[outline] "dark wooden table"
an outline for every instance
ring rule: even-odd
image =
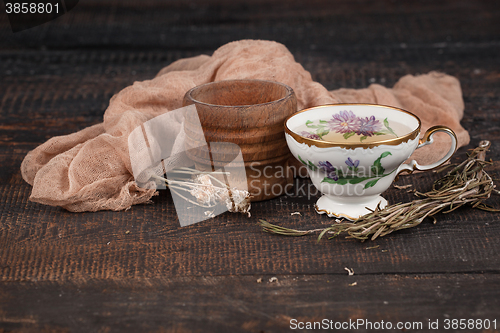
[[[364,243],[342,237],[317,243],[315,237],[289,238],[265,234],[256,223],[259,218],[296,229],[326,226],[332,221],[313,212],[314,199],[291,195],[252,205],[252,218],[228,213],[189,227],[180,227],[169,195],[164,190],[151,205],[138,205],[125,212],[70,213],[59,208],[29,202],[31,187],[22,180],[19,168],[25,154],[52,136],[71,133],[99,122],[112,95],[137,80],[152,78],[160,69],[177,59],[211,52],[227,42],[245,38],[276,40],[285,44],[316,80],[332,90],[341,87],[362,88],[374,82],[392,87],[400,76],[438,70],[455,76],[461,81],[465,103],[465,116],[462,122],[471,135],[471,145],[459,150],[453,161],[458,161],[483,138],[493,142],[489,157],[496,161],[488,170],[500,179],[500,4],[496,1],[353,1],[287,0],[246,2],[225,0],[201,1],[118,1],[82,0],[72,11],[52,22],[13,34],[2,3],[0,17],[0,332],[288,332],[296,322],[331,320],[340,323],[352,321],[423,323],[423,329],[406,329],[410,332],[427,332],[429,321],[439,320],[439,331],[444,331],[445,319],[496,319],[497,329],[467,330],[477,332],[500,331],[500,215],[464,208],[448,215],[437,215],[437,225],[425,220],[420,226]],[[437,176],[431,172],[400,178],[398,185],[410,184],[422,191],[428,190]],[[391,188],[385,195],[392,202],[413,199],[407,192]],[[369,326],[351,327],[341,331],[370,332]],[[500,207],[498,197],[489,202]],[[345,268],[355,271],[350,277]]]

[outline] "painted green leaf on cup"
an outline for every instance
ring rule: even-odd
[[[319,168],[329,172],[331,168],[334,172],[333,176],[329,174],[321,181],[327,183],[341,185],[351,184],[353,185],[362,183],[363,181],[367,181],[364,186],[365,189],[375,186],[380,179],[393,173],[396,170],[394,170],[387,174],[384,174],[385,170],[381,163],[382,159],[392,154],[388,151],[381,154],[372,164],[371,168],[372,175],[368,176],[357,173],[357,167],[359,164],[359,160],[354,160],[349,157],[345,162],[348,166],[356,166],[356,168],[349,167],[345,175],[341,168],[335,168],[329,161],[319,162],[321,164],[314,171]],[[304,165],[309,165],[304,161],[299,157],[299,158]]]
[[[329,130],[325,129],[318,129],[316,133],[317,133],[317,135],[321,138],[329,133]]]
[[[354,177],[350,179],[349,178],[349,183],[352,184],[357,184],[361,182],[371,178],[372,177]]]
[[[377,178],[369,181],[365,184],[364,189],[365,189],[375,186],[376,184],[382,177],[381,178]]]
[[[312,163],[312,162],[308,160],[307,162],[303,160],[300,156],[301,155],[297,155],[300,162],[309,168],[310,170],[315,171],[317,170],[317,166]]]
[[[348,132],[343,134],[344,139],[347,139],[356,134],[355,132]]]
[[[381,159],[393,154],[387,151],[383,153],[382,153],[379,158],[376,159],[371,167],[371,171],[376,175],[383,175],[383,174],[385,170],[382,165],[381,163]]]
[[[384,125],[387,129],[389,132],[390,133],[397,137],[399,136],[394,132],[394,131],[389,125],[389,123],[388,118],[385,118],[384,121]]]

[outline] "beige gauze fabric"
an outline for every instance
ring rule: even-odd
[[[146,121],[164,113],[182,107],[183,96],[191,88],[208,82],[232,79],[260,79],[278,81],[291,86],[296,93],[299,109],[325,104],[340,103],[371,103],[395,106],[414,112],[422,121],[422,132],[434,125],[447,125],[457,133],[459,147],[469,143],[469,134],[459,125],[464,109],[460,85],[456,78],[436,72],[417,76],[407,75],[400,79],[392,89],[374,83],[365,89],[344,89],[329,91],[319,83],[313,81],[309,72],[302,67],[284,45],[275,42],[256,40],[243,40],[224,45],[214,52],[212,56],[202,55],[177,61],[161,70],[155,78],[141,82],[136,82],[113,96],[105,113],[103,122],[72,134],[52,138],[27,154],[21,166],[22,177],[33,186],[30,201],[62,207],[70,211],[125,210],[136,204],[148,202],[157,191],[138,187],[134,179],[128,149],[128,135],[132,130]],[[437,160],[450,148],[446,135],[436,136],[435,144],[418,150],[411,156],[423,165]]]

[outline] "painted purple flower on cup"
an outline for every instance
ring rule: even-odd
[[[361,161],[357,160],[353,161],[349,156],[348,158],[345,162],[349,169],[353,169],[355,171],[357,170],[360,162]]]
[[[336,168],[328,161],[320,161],[319,160],[318,165],[322,170],[326,172],[328,178],[332,179],[335,181],[339,180],[338,179],[338,176],[336,172]]]
[[[301,131],[299,134],[302,136],[306,137],[307,138],[312,139],[321,140],[320,136],[316,134],[305,131]]]
[[[359,123],[358,127],[355,131],[357,135],[368,136],[372,137],[375,133],[380,131],[382,127],[379,121],[374,118],[376,117],[373,116],[364,118],[359,117]]]
[[[398,135],[389,126],[389,122],[387,118],[382,121],[376,119],[374,115],[366,117],[357,117],[353,111],[345,110],[332,115],[330,120],[319,119],[317,122],[309,120],[307,120],[305,124],[308,128],[315,129],[311,132],[305,131],[301,131],[301,135],[311,139],[324,140],[325,136],[332,132],[341,134],[345,140],[347,140],[357,134],[361,143],[368,138],[377,135],[391,134],[398,138]]]
[[[351,111],[341,111],[337,114],[333,114],[331,121],[330,119],[328,122],[329,129],[338,133],[344,133],[355,132],[358,127],[358,119],[355,114]]]

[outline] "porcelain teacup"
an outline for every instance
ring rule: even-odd
[[[420,140],[421,121],[417,116],[400,108],[371,104],[335,104],[308,108],[289,116],[285,121],[285,135],[288,146],[294,157],[306,166],[312,182],[323,195],[316,202],[315,208],[318,213],[355,220],[378,207],[383,208],[388,203],[381,195],[392,183],[398,174],[405,171],[410,173],[416,170],[429,170],[440,166],[449,160],[457,148],[457,139],[455,134],[450,128],[443,126],[435,126],[428,129]],[[438,132],[443,132],[451,136],[451,147],[445,156],[438,161],[429,165],[421,166],[414,159],[408,164],[403,164],[415,150],[433,142],[433,135]]]

